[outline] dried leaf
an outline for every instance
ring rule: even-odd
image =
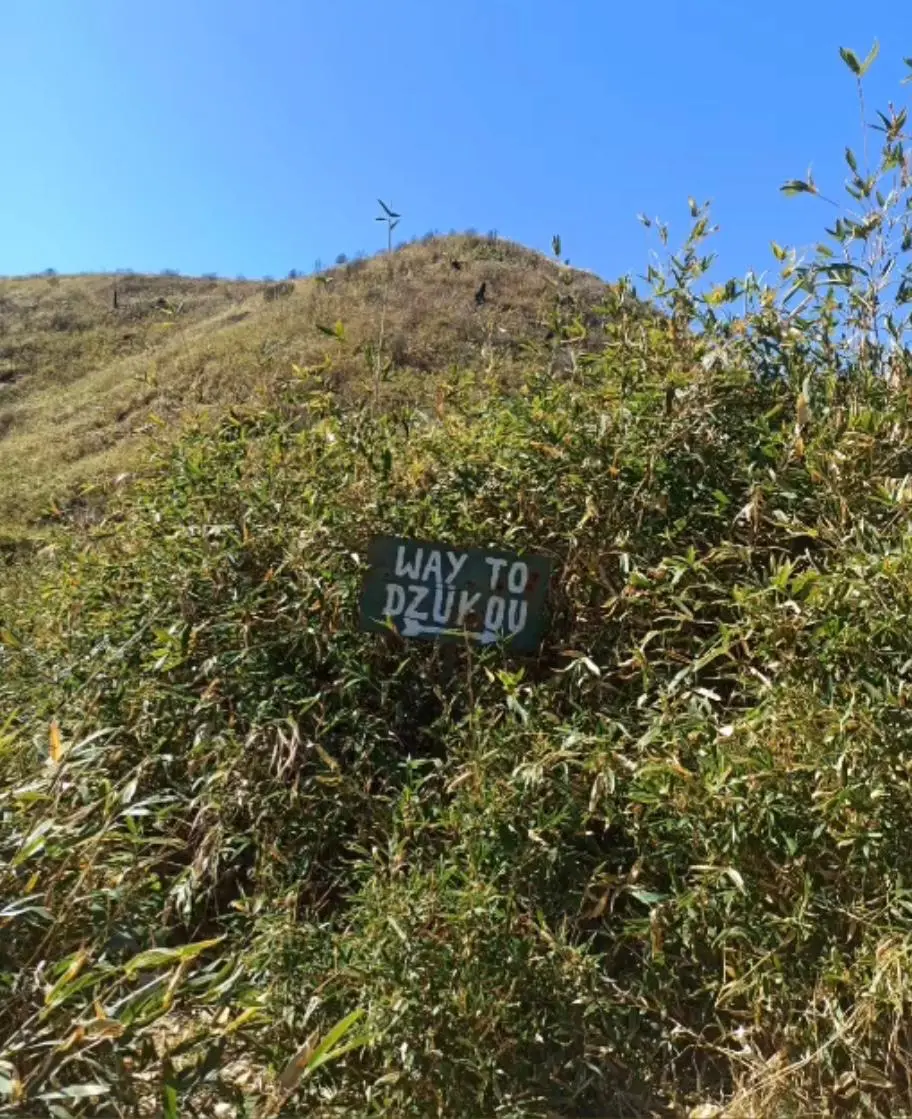
[[[59,764],[64,754],[58,722],[54,720],[50,723],[49,738],[49,760],[51,764],[55,766]]]

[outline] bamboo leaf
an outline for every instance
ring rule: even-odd
[[[846,48],[840,47],[839,52],[843,60],[855,76],[858,77],[861,75],[861,65],[856,55],[850,50]]]
[[[863,77],[877,58],[879,54],[879,42],[875,40],[870,52],[861,64],[860,69],[859,76]]]
[[[357,1009],[337,1023],[320,1043],[314,1051],[310,1066],[315,1068],[334,1056],[333,1050],[336,1045],[366,1013],[363,1009]]]
[[[125,974],[131,976],[142,970],[148,970],[177,964],[193,960],[203,952],[221,943],[224,937],[219,937],[174,948],[153,948],[142,952],[132,958],[124,967]]]
[[[816,186],[811,182],[795,179],[787,182],[780,187],[781,191],[790,196],[805,193],[818,194]]]
[[[112,1091],[110,1085],[92,1082],[70,1085],[60,1089],[63,1095],[72,1099],[81,1099],[92,1098],[108,1094]]]

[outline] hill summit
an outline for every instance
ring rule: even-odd
[[[380,363],[384,400],[432,401],[439,378],[462,368],[509,377],[529,351],[551,348],[559,365],[567,353],[552,344],[561,330],[555,321],[590,315],[608,288],[594,276],[567,268],[523,247],[493,237],[463,236],[432,237],[377,257],[350,261],[314,276],[275,283],[137,275],[45,276],[0,280],[0,531],[16,529],[80,498],[88,486],[101,486],[135,465],[144,434],[206,410],[216,414],[234,404],[269,399],[297,368],[331,368],[333,390],[351,398],[370,390]]]

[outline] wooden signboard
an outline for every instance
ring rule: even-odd
[[[360,625],[363,630],[381,632],[394,628],[403,638],[470,642],[485,645],[501,642],[513,652],[536,652],[544,632],[546,599],[551,565],[548,557],[495,550],[458,548],[450,545],[390,537],[376,537],[370,542],[368,553],[369,570],[364,581],[360,607]]]

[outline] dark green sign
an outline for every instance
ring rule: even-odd
[[[505,551],[456,548],[449,545],[389,537],[376,537],[370,542],[368,554],[369,569],[363,587],[360,614],[361,628],[368,631],[389,631],[390,625],[403,637],[433,640],[472,641],[484,645],[501,641],[517,652],[534,652],[540,643],[544,626],[544,610],[550,572],[550,559],[539,555],[521,555]]]

